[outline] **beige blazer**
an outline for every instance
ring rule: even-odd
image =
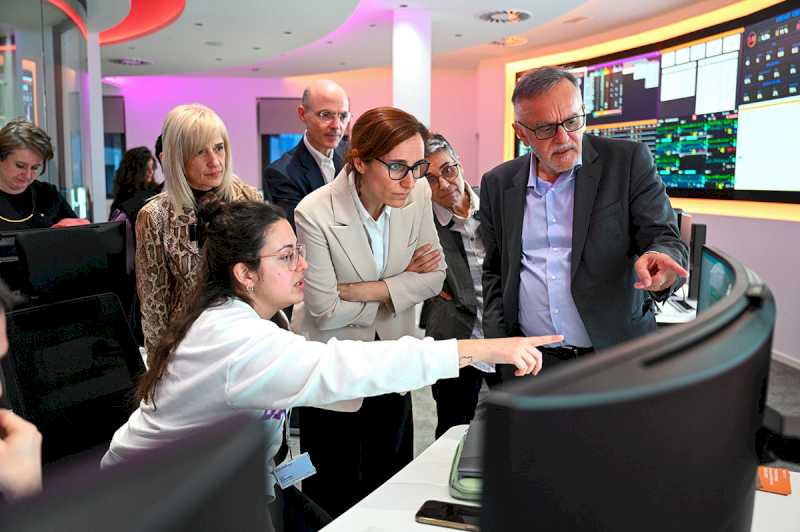
[[[325,341],[331,338],[372,341],[377,333],[381,339],[390,340],[415,333],[415,304],[440,293],[445,277],[446,264],[443,258],[436,271],[424,274],[405,272],[415,249],[427,243],[442,251],[433,221],[430,189],[426,179],[418,179],[404,207],[392,209],[389,224],[388,254],[384,274],[379,277],[366,233],[356,208],[346,170],[342,170],[332,182],[310,193],[298,205],[294,213],[298,240],[306,245],[306,257],[309,267],[305,274],[305,301],[293,308],[292,329],[312,340]],[[395,311],[375,302],[347,302],[338,297],[337,284],[380,280],[386,282]]]

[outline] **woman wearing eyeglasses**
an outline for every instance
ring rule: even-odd
[[[294,213],[298,241],[305,244],[309,266],[306,276],[305,301],[294,309],[293,328],[312,340],[392,340],[416,333],[415,305],[440,292],[446,269],[432,217],[430,189],[425,178],[430,163],[424,158],[424,142],[429,132],[415,117],[396,108],[382,107],[367,111],[354,123],[345,167],[331,183],[314,191],[301,201]],[[305,408],[300,415],[301,448],[309,453],[319,473],[305,482],[302,489],[336,517],[384,482],[413,458],[413,435],[411,395],[389,394],[366,399],[359,412],[345,413]]]
[[[211,425],[235,413],[245,413],[265,428],[267,496],[279,499],[269,506],[277,530],[310,532],[329,522],[328,516],[294,489],[274,489],[273,466],[284,461],[286,446],[282,446],[287,409],[300,405],[332,405],[376,394],[414,389],[457,374],[458,368],[474,360],[514,363],[519,376],[540,371],[542,359],[535,346],[561,339],[552,337],[438,341],[410,338],[385,342],[330,341],[326,343],[308,341],[288,330],[280,309],[303,301],[307,264],[293,231],[280,209],[264,202],[244,201],[206,204],[197,214],[207,234],[197,289],[183,313],[172,320],[153,354],[153,361],[137,387],[138,408],[115,434],[101,464],[106,467],[130,460],[150,450],[178,440],[201,427]],[[343,427],[328,434],[330,444],[347,437]],[[352,486],[342,483],[335,490],[349,490]],[[302,485],[306,496],[307,478]]]
[[[428,336],[438,339],[454,339],[483,338],[483,299],[482,272],[485,250],[480,234],[479,198],[464,178],[461,165],[453,146],[441,134],[432,134],[426,143],[426,159],[431,163],[427,176],[431,190],[435,225],[448,267],[442,292],[424,302],[420,321]],[[469,423],[474,417],[480,390],[484,380],[491,386],[499,383],[500,379],[493,366],[478,363],[461,368],[458,377],[438,380],[431,388],[437,411],[436,438],[440,437],[452,426]]]

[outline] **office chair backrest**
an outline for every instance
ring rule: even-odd
[[[132,395],[136,380],[144,370],[143,362],[117,297],[113,294],[100,294],[11,312],[7,314],[7,330],[9,341],[9,352],[2,365],[6,383],[5,393],[14,410],[37,426],[43,436],[43,462],[48,463],[109,441],[115,430],[125,422],[135,406]]]

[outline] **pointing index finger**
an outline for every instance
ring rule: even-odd
[[[539,346],[560,342],[564,339],[563,335],[552,335],[550,336],[531,337],[534,339],[533,345],[538,347]]]

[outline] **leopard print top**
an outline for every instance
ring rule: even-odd
[[[157,344],[171,319],[176,316],[185,308],[196,286],[201,258],[197,242],[190,239],[190,226],[197,224],[195,209],[184,208],[182,212],[176,212],[165,191],[156,196],[141,209],[136,221],[136,273],[137,289],[141,304],[142,329],[149,362]],[[233,177],[233,200],[263,200],[256,189]],[[212,191],[201,198],[203,203],[214,200],[217,196]]]

